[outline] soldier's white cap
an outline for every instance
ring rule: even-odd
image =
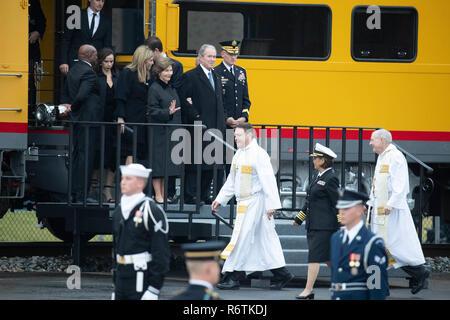
[[[324,146],[317,142],[314,148],[314,152],[309,156],[316,157],[327,157],[331,159],[334,159],[338,156],[329,148]]]
[[[122,175],[130,175],[144,178],[148,178],[150,173],[153,170],[145,168],[142,164],[132,163],[133,164],[125,165],[121,165],[120,167]]]

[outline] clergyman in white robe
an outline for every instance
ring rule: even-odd
[[[419,282],[419,289],[413,288],[412,293],[417,293],[424,285],[424,281],[429,275],[429,271],[424,268],[425,260],[421,246],[407,201],[407,196],[409,192],[409,179],[407,162],[405,156],[392,143],[392,137],[389,131],[380,128],[372,134],[371,143],[373,150],[379,155],[377,161],[368,205],[372,208],[370,218],[370,225],[372,232],[382,236],[385,242],[389,260],[389,267],[401,268]]]
[[[251,181],[251,199],[248,206],[235,247],[227,258],[221,272],[244,271],[248,272],[261,271],[279,268],[285,266],[285,261],[280,241],[275,229],[274,218],[269,219],[266,212],[271,209],[280,209],[281,205],[274,173],[267,152],[258,145],[254,138],[247,147],[238,150],[233,159],[231,169],[226,181],[215,200],[223,206],[235,195],[238,208],[241,202],[240,183],[243,166],[252,166]]]
[[[279,238],[276,232],[274,219],[271,214],[277,209],[281,208],[277,185],[269,156],[265,150],[259,146],[254,138],[253,133],[249,134],[245,131],[246,140],[245,145],[239,144],[237,136],[236,141],[239,148],[233,158],[230,172],[225,183],[213,203],[213,211],[215,202],[223,206],[235,195],[237,202],[236,221],[230,242],[221,254],[222,258],[226,259],[221,272],[245,271],[247,273],[269,270],[274,274],[274,282],[278,280],[278,285],[274,284],[273,289],[280,289],[294,276],[288,272]],[[242,127],[235,130],[235,136]]]

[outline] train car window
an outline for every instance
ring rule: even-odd
[[[144,26],[143,0],[116,0],[114,1],[105,1],[104,9],[107,16],[111,17],[112,25],[112,44],[116,54],[122,54],[126,55],[133,54],[136,48],[144,42],[144,31],[143,24]]]
[[[415,8],[409,7],[375,7],[367,10],[368,6],[358,6],[353,9],[352,16],[352,34],[351,51],[353,59],[357,61],[375,61],[398,62],[410,62],[414,61],[417,53],[417,36],[418,14]]]
[[[216,46],[219,53],[220,51],[219,42],[234,39],[241,41],[240,58],[298,59],[317,60],[327,60],[331,51],[331,11],[329,7],[324,5],[302,5],[262,3],[226,3],[198,2],[178,0],[180,8],[179,41],[179,51],[173,54],[178,55],[187,55],[196,53],[201,44],[208,43]]]

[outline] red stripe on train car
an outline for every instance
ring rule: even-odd
[[[0,133],[27,133],[28,131],[28,123],[23,123],[5,122],[0,122]]]
[[[32,130],[28,132],[30,133],[39,134],[69,134],[69,131],[67,130]]]
[[[450,141],[450,132],[413,131],[391,131],[394,140],[401,141]],[[309,129],[299,128],[297,131],[297,139],[309,139],[310,133]],[[349,140],[358,140],[359,134],[358,130],[346,129],[346,138]],[[292,128],[281,128],[281,138],[292,139],[294,132]],[[330,129],[330,139],[342,140],[342,130],[338,129]],[[314,139],[326,139],[326,129],[314,129]],[[266,136],[269,138],[278,138],[277,129],[271,128],[266,128]],[[363,140],[369,140],[373,130],[363,130]],[[261,128],[255,128],[258,137],[261,137]]]

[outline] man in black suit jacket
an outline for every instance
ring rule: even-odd
[[[78,50],[82,44],[89,44],[93,46],[98,50],[106,47],[111,48],[112,46],[112,39],[111,22],[101,11],[104,4],[104,0],[90,0],[88,8],[81,11],[80,24],[80,29],[68,29],[66,24],[61,45],[61,63],[59,67],[60,71],[64,74],[68,73],[70,67],[74,64],[74,60],[77,58]],[[92,20],[94,20],[94,24],[92,27]]]
[[[97,76],[93,69],[97,59],[97,51],[92,45],[84,45],[79,48],[78,59],[79,61],[75,63],[67,75],[61,98],[62,104],[67,107],[67,113],[70,112],[70,118],[74,121],[101,121],[103,114],[98,94],[97,81]],[[89,138],[86,145],[86,133],[85,126],[80,124],[75,123],[73,127],[73,150],[72,157],[73,161],[72,172],[72,186],[76,201],[81,201],[89,189],[90,179],[93,168],[94,151],[96,140],[95,128],[90,128],[88,132]],[[87,176],[85,173],[85,165],[87,165]]]
[[[209,129],[216,129],[220,131],[223,138],[225,133],[225,115],[222,100],[222,90],[220,81],[215,73],[213,69],[216,58],[216,49],[213,45],[203,44],[198,52],[199,65],[195,68],[183,74],[180,95],[183,121],[190,124],[199,121]],[[202,159],[202,167],[201,188],[200,192],[202,199],[206,203],[211,203],[210,194],[209,190],[213,177],[213,166],[205,164],[203,157],[203,151],[207,144],[200,141],[194,141],[194,137],[193,130],[191,130],[191,143],[193,147],[197,144],[202,143],[203,147],[201,148],[202,154],[197,154],[197,159]],[[192,156],[191,164],[186,166],[186,176],[185,199],[187,203],[195,201],[196,191],[196,167]],[[207,133],[203,132],[204,137],[214,141]],[[194,155],[195,148],[193,148],[191,155]],[[221,184],[217,186],[220,190]]]
[[[43,37],[46,27],[46,19],[42,10],[39,0],[30,0],[29,5],[29,86],[28,91],[29,117],[32,110],[36,104],[36,87],[34,73],[34,66],[36,62],[40,62],[41,58],[40,47],[39,42]]]

